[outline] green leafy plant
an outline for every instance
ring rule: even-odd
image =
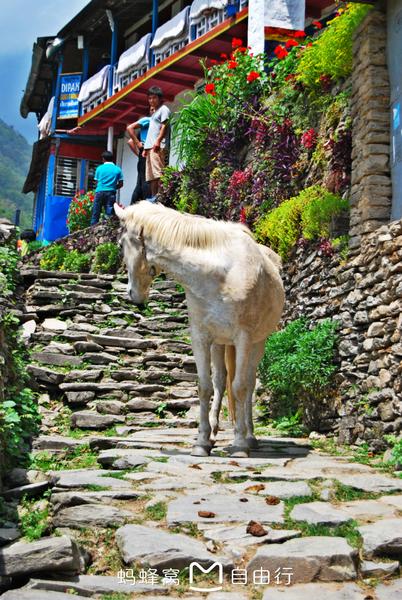
[[[322,76],[337,80],[348,75],[352,72],[353,58],[352,48],[353,42],[353,33],[372,7],[361,4],[350,4],[344,9],[340,9],[337,16],[329,22],[328,26],[311,45],[305,49],[296,68],[297,79],[310,88],[322,88]]]
[[[11,246],[2,246],[0,249],[0,272],[3,276],[3,286],[2,286],[4,290],[13,291],[15,287],[17,279],[17,267],[19,258],[17,250]],[[0,283],[1,286],[1,280]]]
[[[48,246],[44,252],[40,261],[40,268],[46,270],[52,271],[61,269],[65,260],[67,255],[67,251],[65,247],[61,244],[53,244]]]
[[[259,366],[260,380],[270,393],[269,408],[274,418],[287,417],[286,427],[296,425],[301,413],[303,422],[308,428],[319,427],[320,408],[325,398],[333,393],[333,378],[337,368],[334,355],[337,341],[336,330],[338,324],[327,319],[313,327],[306,319],[298,319],[288,324],[283,330],[273,334],[267,339],[264,356]]]
[[[206,83],[203,92],[195,92],[186,98],[181,108],[173,117],[172,126],[176,143],[176,150],[180,160],[188,166],[203,167],[208,159],[207,148],[205,144],[209,131],[214,130],[228,131],[238,123],[239,118],[244,112],[244,104],[253,96],[259,93],[267,83],[268,77],[264,69],[263,58],[259,56],[254,56],[244,47],[240,39],[232,38],[232,53],[228,56],[221,56],[224,60],[220,62],[213,60],[209,64],[203,63]]]
[[[277,430],[290,437],[300,437],[306,432],[302,424],[302,413],[300,409],[293,414],[286,416],[281,417],[272,421],[272,427]]]
[[[258,221],[256,227],[256,234],[259,239],[269,245],[283,257],[287,257],[299,238],[303,237],[308,240],[328,237],[331,218],[340,214],[348,208],[348,201],[343,199],[339,196],[331,193],[319,185],[315,185],[305,189],[296,196],[285,201]]]
[[[24,497],[21,502],[20,524],[20,528],[23,535],[28,541],[33,541],[42,537],[42,536],[47,530],[49,526],[49,510],[47,505],[38,508],[38,502],[34,500],[30,500],[26,497]]]
[[[95,257],[92,266],[92,271],[100,273],[115,273],[120,265],[120,252],[118,247],[115,243],[109,242],[98,245],[95,251]]]
[[[392,465],[399,466],[399,469],[402,465],[402,437],[397,437],[394,435],[386,435],[385,438],[392,448],[390,461],[388,462]]]
[[[66,271],[77,272],[88,272],[90,268],[91,260],[90,254],[82,254],[77,250],[72,250],[67,253],[62,266],[62,270]]]
[[[84,228],[89,227],[95,194],[92,190],[87,192],[81,192],[76,194],[72,200],[69,207],[67,222],[67,226],[70,233]]]
[[[42,242],[38,240],[33,240],[35,241],[28,242],[27,247],[28,245],[28,254],[31,253],[37,252],[38,250],[42,249],[43,245],[43,243]]]

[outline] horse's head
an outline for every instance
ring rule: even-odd
[[[119,242],[120,245],[123,250],[124,258],[127,267],[128,275],[128,280],[127,293],[134,304],[143,304],[148,298],[151,283],[156,274],[156,269],[148,263],[144,238],[143,229],[137,232],[125,223],[126,211],[116,204],[114,206],[115,212],[124,228],[124,230]]]

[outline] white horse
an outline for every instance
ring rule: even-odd
[[[251,400],[255,385],[256,369],[263,354],[266,337],[275,330],[282,314],[284,302],[284,292],[279,270],[280,258],[274,253],[255,242],[249,229],[240,224],[213,220],[178,212],[160,205],[142,201],[124,210],[115,203],[115,211],[125,229],[121,241],[128,272],[128,294],[134,303],[143,303],[147,300],[152,279],[162,271],[170,275],[184,287],[186,294],[193,351],[196,363],[199,381],[200,416],[199,435],[191,453],[196,456],[207,456],[212,448],[209,412],[211,396],[213,392],[215,408],[225,389],[227,372],[229,406],[235,422],[234,430],[235,436],[231,455],[235,457],[247,457],[251,446],[258,445],[253,433]],[[213,366],[213,384],[211,374],[211,362]],[[217,419],[213,424],[216,433]]]

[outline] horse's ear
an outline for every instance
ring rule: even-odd
[[[114,210],[116,215],[119,219],[120,221],[124,221],[125,219],[126,214],[124,208],[122,208],[119,204],[115,203],[114,203]]]

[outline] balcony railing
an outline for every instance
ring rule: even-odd
[[[171,56],[191,42],[212,30],[227,18],[244,9],[248,4],[248,0],[194,0],[191,6],[186,8],[170,20],[162,25],[157,29],[153,38],[151,33],[147,34],[122,54],[116,67],[106,66],[82,84],[79,99],[81,106],[81,114],[85,114],[106,100],[110,95],[109,78],[113,78],[112,94],[116,93],[136,79],[143,75],[153,66]]]

